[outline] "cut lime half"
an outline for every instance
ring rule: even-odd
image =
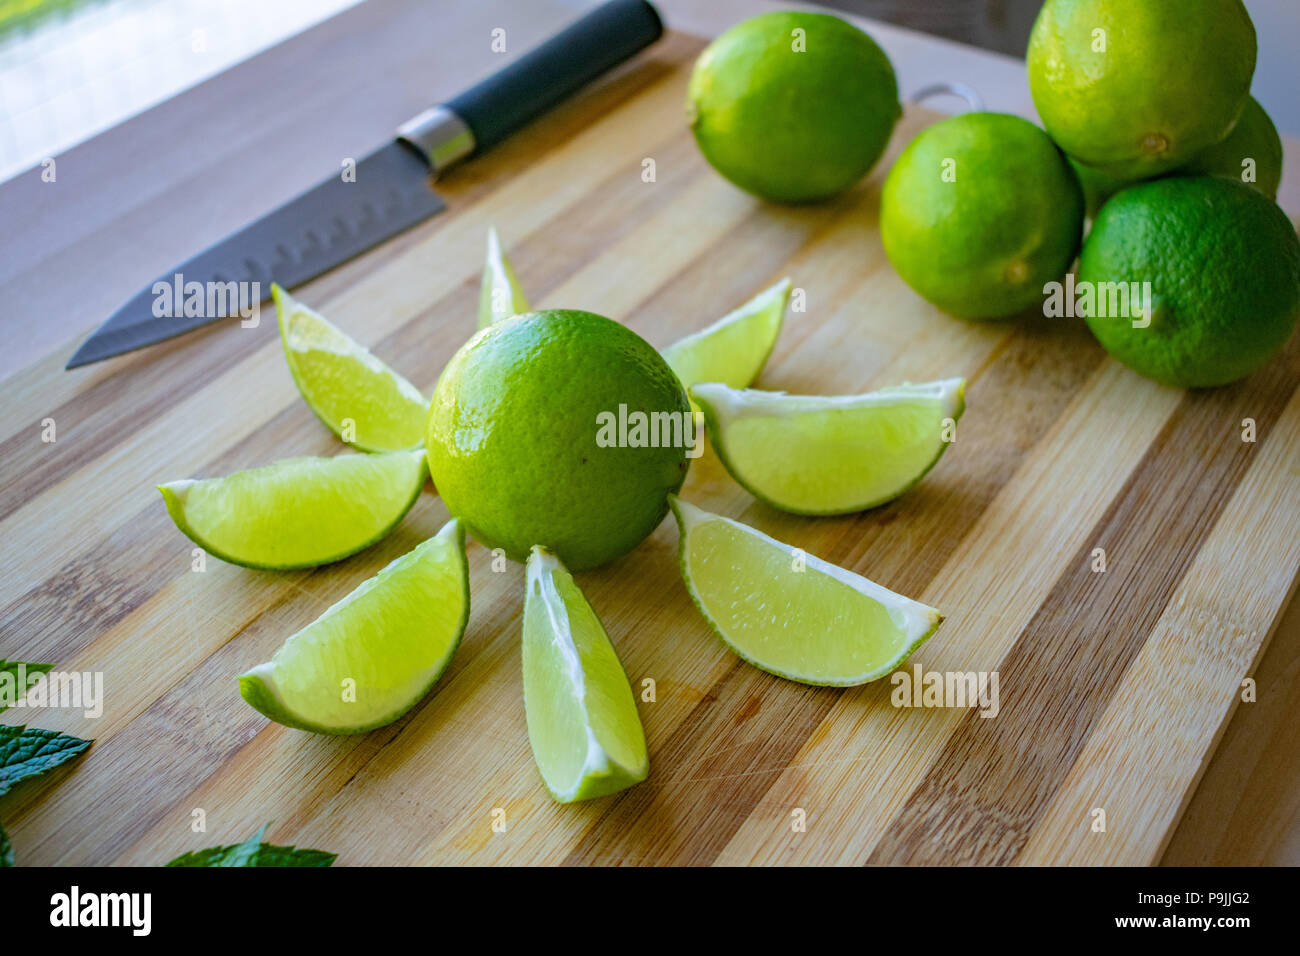
[[[782,510],[803,514],[820,515],[856,512],[888,502],[914,486],[933,466],[955,437],[955,423],[964,410],[964,379],[955,378],[923,384],[898,386],[856,396],[821,397],[729,388],[720,384],[698,384],[689,391],[704,413],[710,439],[729,473],[754,496]]]
[[[331,458],[294,458],[219,478],[176,481],[157,486],[177,527],[205,551],[228,562],[252,568],[283,569],[310,567],[337,561],[359,551],[385,536],[410,510],[423,488],[425,472],[423,449],[372,455],[346,454]]]
[[[300,393],[317,417],[342,440],[361,450],[371,452],[409,449],[421,445],[429,402],[416,387],[312,309],[294,299],[278,285],[271,286],[277,307],[281,338],[289,368]]]
[[[938,628],[943,619],[939,611],[893,592],[865,578],[778,541],[740,522],[701,510],[675,497],[669,498],[679,527],[679,556],[682,575],[692,599],[721,639],[744,660],[772,674],[806,684],[844,686],[863,684],[889,674]]]
[[[760,293],[748,302],[704,329],[679,340],[660,352],[686,388],[701,382],[720,382],[739,389],[750,385],[762,371],[778,337],[791,291],[791,281],[787,278]]]
[[[489,227],[486,257],[481,283],[478,319],[478,327],[481,329],[514,315],[529,312],[531,308],[508,258],[502,248],[495,227]]]
[[[323,734],[356,734],[393,722],[423,698],[446,669],[461,639],[469,614],[468,574],[463,527],[453,518],[434,536],[385,567],[303,629],[288,638],[269,662],[258,665],[239,677],[241,695],[255,709],[282,725]]]
[[[556,801],[567,803],[610,794],[646,779],[649,755],[630,683],[600,622],[562,562],[544,548],[533,547],[527,563],[522,656],[525,705],[530,744],[546,786]]]

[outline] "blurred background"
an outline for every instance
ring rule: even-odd
[[[272,45],[364,0],[0,0],[0,182],[29,168]],[[825,5],[1022,59],[1029,32],[1042,0],[824,0]],[[1283,133],[1300,138],[1300,100],[1294,62],[1300,43],[1300,0],[1245,0],[1259,33],[1260,59],[1253,91]]]

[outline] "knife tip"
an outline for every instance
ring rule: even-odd
[[[88,347],[93,339],[88,340],[80,346],[74,354],[70,357],[65,365],[65,372],[94,363],[110,356]]]

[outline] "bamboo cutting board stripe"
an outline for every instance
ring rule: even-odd
[[[870,862],[937,863],[934,833],[942,834],[944,859],[961,863],[1008,863],[1018,854],[1034,822],[1076,758],[1097,716],[1154,627],[1170,596],[1253,456],[1253,448],[1239,439],[1242,418],[1252,414],[1265,437],[1295,386],[1297,348],[1291,347],[1284,358],[1240,386],[1187,397],[1121,493],[1001,665],[1004,713],[989,721],[971,711],[874,852]],[[1092,550],[1099,546],[1111,557],[1105,574],[1092,571]]]
[[[1151,764],[1161,750],[1176,749],[1181,772],[1175,779],[1197,780],[1206,750],[1217,741],[1221,728],[1197,723],[1194,710],[1207,702],[1224,711],[1224,727],[1239,697],[1242,678],[1252,674],[1261,644],[1277,621],[1255,616],[1258,606],[1268,606],[1268,593],[1288,586],[1277,570],[1300,563],[1300,536],[1280,517],[1300,513],[1300,394],[1296,392],[1259,453],[1261,457],[1237,488],[1164,611],[1151,638],[1144,644],[1053,802],[1041,818],[1018,861],[1041,864],[1057,854],[1077,854],[1080,842],[1094,836],[1083,824],[1103,791],[1109,795],[1105,805],[1111,818],[1133,821],[1102,846],[1099,862],[1112,862],[1139,855],[1143,843],[1160,843],[1178,817],[1190,792],[1171,788],[1153,793],[1133,769]],[[1260,579],[1242,583],[1225,580],[1221,570],[1245,542]],[[1267,473],[1289,475],[1289,480],[1271,484],[1263,479]],[[1136,700],[1146,703],[1135,725]],[[1174,667],[1190,658],[1192,667]]]
[[[727,186],[703,163],[680,119],[686,79],[700,41],[673,34],[656,51],[444,182],[449,212],[314,283],[301,294],[427,390],[472,327],[484,233],[496,224],[534,303],[612,313],[658,346],[697,328],[787,273],[807,295],[807,312],[792,312],[761,384],[823,394],[961,374],[971,381],[957,443],[918,489],[865,515],[810,521],[759,505],[728,478],[711,452],[693,464],[685,496],[943,609],[950,620],[913,659],[931,670],[999,670],[1003,712],[990,721],[967,711],[894,709],[888,682],[847,690],[809,688],[772,678],[738,661],[708,632],[679,583],[672,522],[616,566],[578,576],[636,685],[653,677],[658,698],[640,704],[653,759],[650,781],[614,798],[564,808],[549,802],[531,765],[519,687],[520,568],[496,574],[482,548],[470,547],[473,611],[462,648],[433,696],[397,723],[360,738],[316,738],[269,724],[235,696],[232,676],[260,660],[337,598],[440,527],[446,510],[427,494],[390,539],[338,566],[277,576],[210,563],[202,575],[189,572],[190,546],[171,526],[150,485],[165,478],[222,473],[290,455],[338,451],[293,391],[268,314],[261,329],[218,328],[78,375],[62,375],[54,356],[2,386],[26,425],[0,423],[0,535],[4,535],[1,654],[105,673],[110,704],[100,722],[53,710],[33,722],[98,739],[85,761],[0,801],[21,862],[157,863],[200,843],[229,842],[273,818],[276,841],[325,847],[346,863],[1149,862],[1157,856],[1300,567],[1294,531],[1268,514],[1296,503],[1297,342],[1262,374],[1233,388],[1188,396],[1144,382],[1107,359],[1077,322],[958,323],[906,290],[885,260],[876,223],[879,181],[894,156],[933,116],[910,110],[871,184],[830,205],[770,208]],[[1114,837],[1088,838],[1086,813],[1097,803],[1113,811]],[[60,440],[34,456],[31,421],[57,420]],[[1142,746],[1124,732],[1131,725],[1177,736],[1177,747]],[[188,832],[195,807],[209,813],[210,840]],[[1142,685],[1163,674],[1180,693],[1168,700]],[[1111,569],[1090,573],[1092,548],[1106,547]],[[1257,420],[1258,444],[1240,442],[1241,418]],[[1249,576],[1253,556],[1271,562],[1263,582]],[[507,832],[491,830],[492,811],[505,810]],[[790,827],[795,808],[807,812],[807,832]],[[1213,653],[1226,629],[1231,652]]]

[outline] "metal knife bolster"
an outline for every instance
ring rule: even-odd
[[[426,110],[399,126],[397,130],[397,138],[415,148],[426,160],[435,176],[448,166],[472,154],[477,146],[473,132],[461,118],[445,106],[439,105]]]

